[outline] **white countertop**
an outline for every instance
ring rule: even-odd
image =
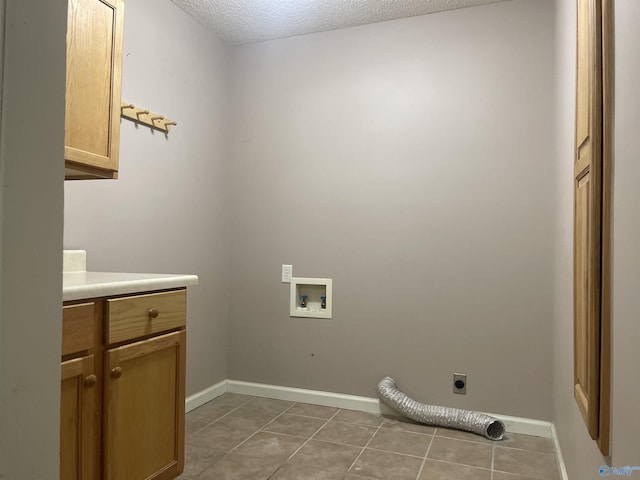
[[[105,272],[80,272],[63,273],[63,301],[75,300],[159,290],[184,287],[198,284],[198,277],[194,275],[168,274],[125,273]]]

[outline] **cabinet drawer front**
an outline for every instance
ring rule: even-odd
[[[93,302],[80,304],[65,306],[63,308],[62,347],[62,356],[89,350],[93,348],[94,338],[94,323],[95,303]]]
[[[186,290],[143,295],[107,300],[107,323],[106,332],[108,344],[116,343],[154,334],[172,329],[184,327],[186,323]]]

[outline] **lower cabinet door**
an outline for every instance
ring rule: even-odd
[[[66,361],[61,364],[61,404],[60,427],[60,480],[91,480],[96,478],[96,466],[95,451],[97,443],[97,427],[99,419],[97,402],[98,380],[94,370],[94,355],[87,356]]]
[[[176,478],[184,469],[185,362],[186,337],[185,330],[110,349],[105,352],[104,416],[103,435],[105,480],[166,480]]]

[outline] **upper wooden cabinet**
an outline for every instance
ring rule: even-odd
[[[121,80],[124,6],[123,0],[69,0],[68,7],[65,143],[65,179],[102,178],[117,178],[120,129]]]

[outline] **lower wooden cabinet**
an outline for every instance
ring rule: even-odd
[[[184,442],[186,335],[186,289],[75,302],[63,307],[63,360],[61,370],[61,480],[173,480],[182,473],[184,466]],[[128,335],[107,337],[116,321],[120,329],[127,310],[113,308],[113,304],[130,306],[136,310],[130,315],[136,325]]]

